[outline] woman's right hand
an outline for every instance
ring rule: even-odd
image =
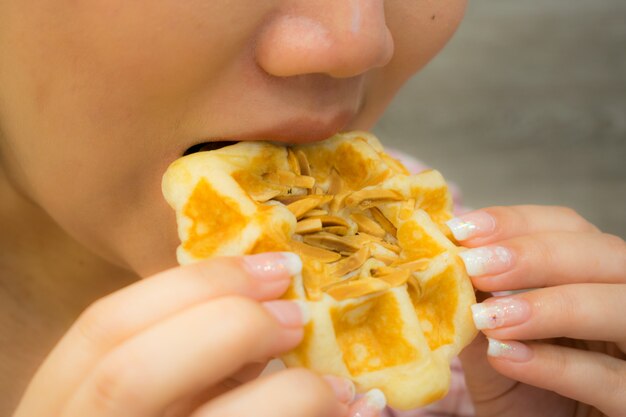
[[[321,377],[302,369],[289,369],[256,379],[266,360],[294,348],[301,341],[307,314],[299,303],[277,299],[288,289],[291,275],[300,272],[301,263],[294,254],[269,253],[238,258],[218,258],[166,271],[136,283],[96,302],[83,313],[41,366],[23,397],[14,417],[50,416],[69,417],[140,417],[157,416],[178,417],[249,416],[262,417],[342,417],[352,415],[367,417],[378,415],[380,408],[366,397],[353,403],[354,391],[350,382],[341,378]]]

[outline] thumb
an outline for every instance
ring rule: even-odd
[[[487,351],[488,343],[486,338],[481,332],[472,343],[463,350],[459,356],[464,371],[467,387],[476,409],[476,415],[481,415],[480,410],[481,406],[493,406],[492,401],[498,398],[502,397],[516,386],[517,382],[498,373],[489,363],[487,357]]]

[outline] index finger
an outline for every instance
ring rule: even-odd
[[[173,268],[146,279],[141,280],[94,303],[86,310],[54,349],[31,383],[24,397],[47,398],[51,382],[60,390],[56,394],[56,403],[60,405],[104,354],[135,334],[183,310],[214,298],[229,295],[239,295],[261,301],[277,298],[288,288],[291,276],[300,272],[302,263],[296,255],[288,253],[266,253],[243,257],[217,258],[182,267]],[[47,404],[46,414],[53,414],[54,405]],[[24,415],[42,414],[29,412]]]
[[[549,232],[600,232],[597,228],[570,208],[553,206],[521,205],[517,206],[496,206],[470,212],[450,220],[447,224],[456,240],[468,247],[476,247],[525,235]]]

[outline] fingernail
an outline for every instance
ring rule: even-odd
[[[354,406],[351,411],[351,417],[378,417],[386,406],[386,399],[384,393],[378,389],[374,389],[367,392]]]
[[[345,404],[351,403],[354,399],[356,395],[356,389],[354,383],[350,380],[346,378],[329,375],[325,375],[324,378],[332,388],[336,396],[339,401]]]
[[[513,263],[513,253],[508,249],[501,246],[488,246],[484,247],[471,249],[459,253],[465,265],[467,272],[470,276],[477,276],[489,274],[495,274],[502,273],[510,269]]]
[[[452,219],[446,222],[456,240],[461,241],[477,237],[487,236],[495,231],[496,224],[494,219],[491,215],[484,211],[474,211]]]
[[[509,297],[502,297],[498,298],[492,298],[482,303],[478,303],[471,306],[474,323],[478,329],[492,329],[520,324],[524,322],[530,318],[530,306],[524,299]]]
[[[302,267],[302,262],[299,256],[290,252],[270,252],[244,256],[244,263],[251,274],[258,279],[270,281],[284,279],[289,276],[293,276],[301,273]]]
[[[522,343],[514,341],[502,341],[490,338],[488,338],[489,344],[487,354],[492,357],[506,359],[516,362],[525,362],[531,359],[532,355],[532,351],[529,347]]]
[[[293,301],[281,300],[274,301],[263,302],[262,304],[268,311],[282,326],[287,328],[300,327],[306,324],[310,321],[310,314],[308,306],[305,302],[298,300]]]

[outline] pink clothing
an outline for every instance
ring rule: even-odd
[[[452,363],[451,369],[452,373],[451,385],[448,394],[442,399],[424,408],[403,412],[387,409],[381,417],[470,417],[474,416],[474,408],[466,387],[462,369],[459,360],[455,359]],[[429,167],[411,156],[397,151],[389,151],[390,154],[401,161],[411,172],[416,173],[429,169]],[[455,214],[463,213],[468,210],[461,205],[461,196],[456,186],[452,184],[448,184],[453,196]]]

